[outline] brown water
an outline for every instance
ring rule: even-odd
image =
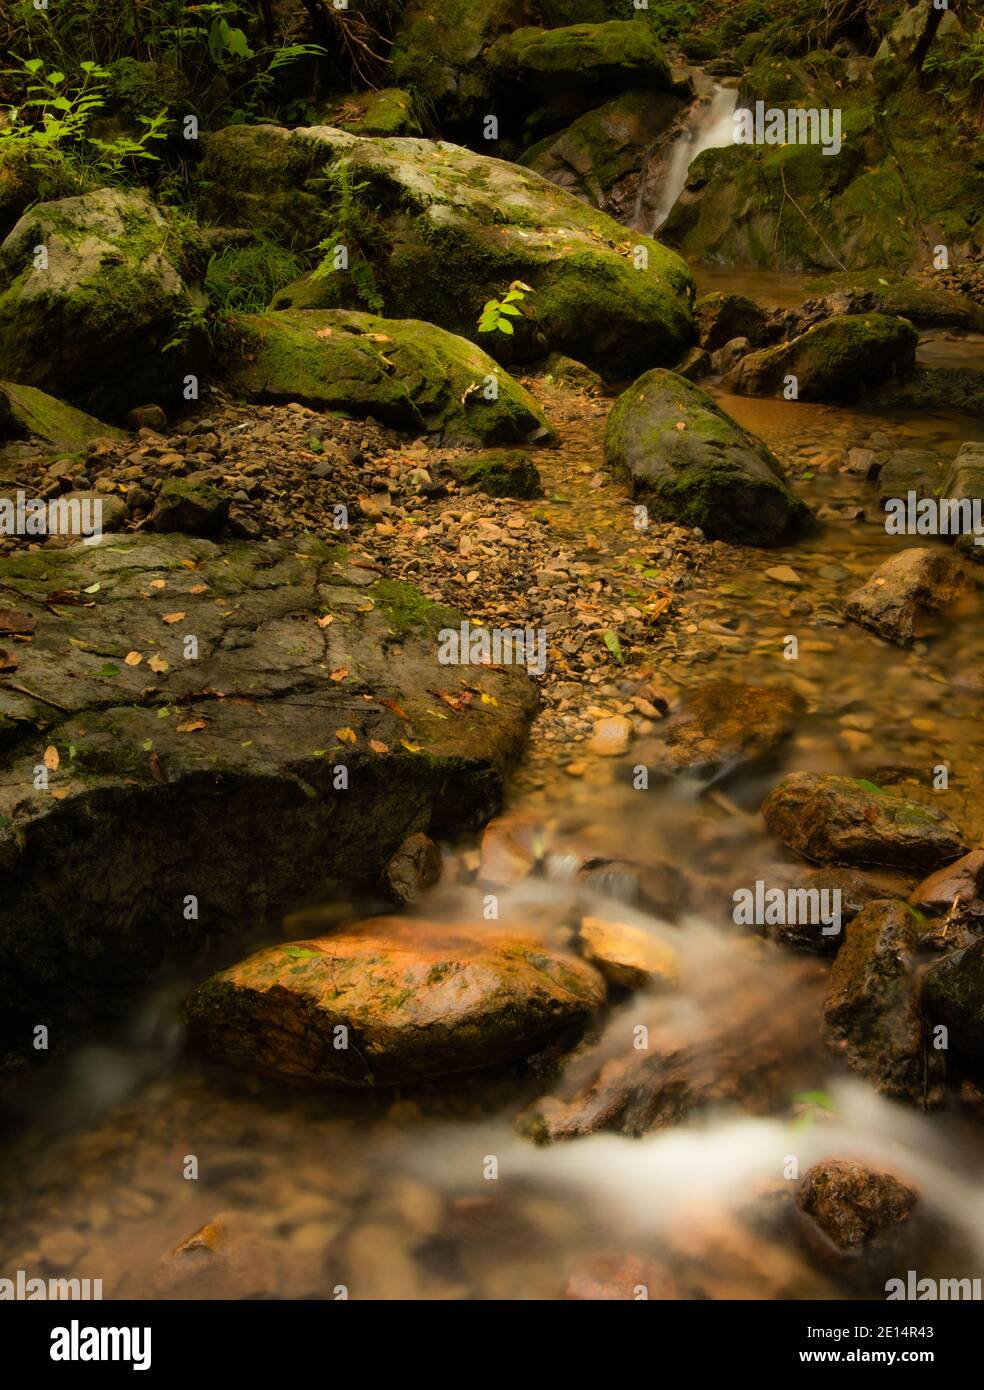
[[[337,1297],[342,1287],[354,1298],[554,1298],[603,1256],[619,1260],[623,1287],[649,1286],[652,1296],[879,1296],[879,1282],[832,1272],[805,1245],[791,1216],[790,1153],[802,1172],[815,1158],[854,1155],[890,1165],[920,1183],[934,1222],[919,1244],[920,1274],[981,1275],[984,1262],[984,1188],[980,1185],[981,1132],[953,1114],[926,1116],[891,1106],[842,1071],[817,1040],[821,967],[741,936],[724,919],[672,925],[619,909],[677,952],[681,983],[672,998],[630,997],[602,1024],[602,1049],[623,1056],[636,1024],[704,1038],[750,999],[790,1061],[777,1093],[745,1115],[737,1105],[637,1140],[608,1135],[538,1149],[515,1133],[515,1116],[542,1091],[559,1085],[522,1070],[376,1094],[313,1096],[209,1068],[183,1049],[176,1008],[192,981],[177,981],[141,1003],[128,1030],[84,1051],[51,1082],[20,1138],[7,1148],[0,1174],[0,1274],[58,1272],[103,1279],[106,1297]],[[984,673],[984,630],[977,601],[952,618],[938,638],[904,651],[881,642],[838,616],[844,596],[905,541],[886,536],[874,488],[857,478],[821,471],[874,431],[950,459],[964,439],[984,440],[981,421],[719,396],[725,409],[774,448],[813,507],[864,508],[864,520],[831,519],[818,534],[780,552],[715,545],[652,636],[652,665],[684,691],[716,677],[793,687],[806,705],[779,767],[701,794],[693,784],[632,788],[637,749],[621,759],[592,759],[536,729],[507,808],[536,816],[553,851],[548,874],[503,895],[499,917],[557,937],[577,910],[611,911],[611,904],[574,887],[567,870],[584,852],[648,863],[665,858],[745,884],[779,855],[755,810],[782,766],[891,777],[911,795],[946,810],[978,841],[984,833],[984,811],[972,794],[984,748],[980,712]],[[634,532],[629,494],[617,484],[592,489],[581,466],[602,467],[603,412],[593,408],[563,427],[561,448],[541,463],[548,495],[564,490],[555,525],[628,605],[660,589],[646,540]],[[450,887],[438,889],[424,912],[474,909],[473,847],[449,847]],[[213,1251],[168,1258],[171,1248],[209,1221]],[[794,1099],[804,1088],[829,1092],[836,1114],[827,1117]],[[762,276],[726,281],[768,303]],[[951,769],[947,791],[930,791],[930,770],[941,762]],[[803,285],[780,275],[772,289],[800,303]],[[765,572],[790,565],[801,582],[789,587]],[[788,635],[799,638],[798,660],[782,656]],[[588,692],[585,702],[613,708],[614,697]],[[185,1178],[189,1155],[197,1158],[198,1178]]]

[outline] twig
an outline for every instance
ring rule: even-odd
[[[789,191],[786,185],[784,168],[780,168],[780,172],[784,195],[788,198],[810,228],[822,243],[828,253],[842,270],[847,272],[847,268],[828,244],[826,240]]]

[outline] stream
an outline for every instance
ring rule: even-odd
[[[830,1276],[794,1225],[788,1168],[833,1155],[882,1163],[922,1187],[926,1225],[917,1235],[921,1274],[979,1275],[984,1264],[982,1134],[952,1114],[923,1115],[888,1103],[847,1073],[820,1043],[792,1050],[781,1099],[743,1109],[731,1103],[637,1140],[606,1134],[538,1149],[516,1132],[516,1115],[544,1089],[536,1072],[509,1069],[392,1091],[316,1096],[206,1065],[184,1046],[178,1006],[194,979],[168,981],[143,1000],[128,1024],[55,1069],[18,1122],[0,1171],[0,1267],[73,1269],[103,1279],[104,1297],[216,1297],[550,1299],[587,1287],[606,1269],[655,1297],[879,1297],[886,1272]],[[710,869],[745,884],[781,854],[757,815],[758,803],[783,768],[875,776],[886,767],[907,778],[906,795],[933,800],[981,843],[984,809],[966,794],[960,770],[984,758],[979,702],[984,680],[984,633],[977,600],[930,643],[892,649],[838,615],[843,597],[906,539],[886,536],[874,487],[860,478],[824,470],[873,433],[950,458],[964,440],[984,440],[980,420],[724,396],[715,392],[727,411],[774,449],[810,505],[844,511],[797,545],[769,552],[721,545],[674,603],[674,622],[656,631],[652,658],[663,680],[686,690],[719,678],[794,688],[805,704],[778,769],[738,775],[719,788],[664,782],[636,791],[631,773],[641,754],[585,760],[546,735],[539,720],[504,813],[534,820],[552,853],[546,872],[503,893],[499,916],[557,938],[575,900],[601,913],[612,904],[564,871],[572,846],[641,863],[670,859],[697,875]],[[675,925],[626,907],[623,914],[676,952],[681,983],[674,996],[628,997],[605,1019],[601,1044],[617,1052],[639,1023],[699,1037],[751,991],[781,1048],[790,1034],[818,1040],[819,1006],[814,966],[699,914]],[[611,481],[595,487],[607,403],[586,398],[560,427],[560,447],[539,460],[557,534],[601,573],[632,575],[641,554],[627,489]],[[416,910],[427,917],[475,911],[476,894],[461,866],[475,865],[475,842],[445,846],[445,879]],[[704,270],[701,287],[743,292],[765,303],[801,303],[809,288],[796,276]],[[168,1253],[204,1226],[222,1259]],[[929,792],[925,771],[943,761],[951,770],[948,790]],[[794,1098],[807,1089],[827,1094],[830,1109],[804,1112]],[[336,921],[360,916],[365,904],[334,904]],[[800,639],[796,662],[782,656],[790,632]],[[766,571],[791,566],[797,582],[779,582]]]

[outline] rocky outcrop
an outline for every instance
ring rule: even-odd
[[[779,464],[768,448],[731,420],[705,392],[673,372],[657,369],[644,374],[618,398],[610,414],[605,435],[605,455],[610,468],[631,482],[635,492],[661,518],[700,528],[708,537],[750,544],[777,545],[808,527],[811,513],[791,492]]]
[[[584,1021],[604,1001],[605,989],[599,973],[573,955],[549,950],[533,937],[493,933],[482,927],[392,917],[369,920],[327,937],[270,947],[206,981],[190,999],[187,1012],[192,1032],[209,1051],[250,1069],[314,1083],[356,1085],[391,1084],[494,1065],[533,1052],[556,1033]]]
[[[122,431],[33,387],[13,382],[0,382],[0,394],[6,404],[5,418],[0,424],[0,437],[32,438],[42,443],[46,450],[68,453],[81,453],[90,441],[98,438],[121,439],[125,437]]]
[[[518,754],[536,701],[526,674],[514,668],[469,670],[468,691],[438,662],[438,631],[462,615],[428,602],[410,585],[385,579],[357,553],[311,540],[222,546],[185,536],[123,537],[108,545],[23,553],[1,559],[7,657],[0,672],[0,996],[4,1039],[28,1052],[31,1025],[62,1009],[64,1018],[85,1017],[170,957],[188,955],[218,936],[253,929],[299,896],[333,884],[378,882],[380,872],[410,834],[479,824],[498,808],[506,769]]]
[[[940,631],[941,615],[971,586],[961,564],[944,550],[925,547],[913,547],[900,552],[879,566],[862,586],[847,596],[843,607],[846,616],[889,641],[902,645]]]
[[[725,379],[726,388],[740,395],[781,396],[790,391],[789,378],[795,378],[795,399],[810,401],[851,400],[863,393],[866,387],[913,369],[918,335],[912,325],[905,320],[878,314],[832,316],[790,341],[743,356]]]

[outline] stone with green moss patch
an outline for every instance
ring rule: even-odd
[[[0,383],[0,392],[9,405],[6,432],[20,436],[29,436],[40,440],[53,451],[72,454],[82,452],[90,441],[99,437],[123,439],[123,432],[33,387],[5,381]]]
[[[535,464],[527,453],[517,450],[491,450],[455,459],[448,464],[448,471],[462,485],[472,487],[489,496],[531,499],[542,496],[543,492],[540,476]]]
[[[726,388],[740,395],[781,396],[790,389],[790,378],[795,378],[796,399],[809,401],[852,400],[880,382],[912,372],[919,334],[908,320],[872,313],[832,316],[787,343],[748,354],[738,362],[725,379]]]

